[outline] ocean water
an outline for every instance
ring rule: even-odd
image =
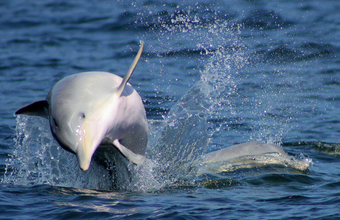
[[[28,1],[14,0],[0,2],[0,105],[0,219],[237,219],[339,219],[340,191],[340,147],[339,142],[340,94],[340,2],[334,0],[318,1],[207,1],[111,1]],[[95,70],[106,71],[123,76],[137,53],[140,39],[145,42],[144,51],[130,82],[143,98],[150,127],[150,135],[146,163],[140,167],[122,163],[114,165],[119,175],[112,176],[110,159],[105,167],[95,161],[88,172],[82,172],[78,167],[76,157],[60,148],[51,135],[47,120],[35,117],[15,117],[14,112],[20,107],[45,97],[55,82],[70,74]],[[250,141],[261,141],[280,145],[290,156],[311,162],[309,169],[304,172],[282,166],[270,166],[241,169],[230,172],[197,174],[202,165],[200,159],[203,154]]]

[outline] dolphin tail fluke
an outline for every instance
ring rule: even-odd
[[[45,100],[41,100],[36,102],[35,102],[28,105],[24,106],[16,111],[15,114],[18,115],[23,115],[38,116],[46,118],[48,118],[48,102]]]
[[[136,67],[139,60],[141,56],[142,50],[143,52],[144,41],[141,41],[140,49],[139,50],[134,60],[129,69],[125,75],[123,80],[119,87],[118,88],[117,93],[121,95],[123,92],[125,87],[133,72]]]
[[[118,141],[120,140],[114,140],[114,142],[113,143],[122,154],[124,156],[130,161],[135,164],[139,165],[143,164],[146,158],[142,155],[134,153],[130,150],[124,146]]]

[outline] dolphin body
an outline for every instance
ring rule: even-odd
[[[88,170],[93,156],[96,150],[101,147],[110,148],[115,152],[115,148],[125,157],[134,164],[143,164],[145,160],[145,155],[148,139],[148,125],[144,106],[140,96],[136,91],[128,82],[140,58],[143,48],[144,42],[141,42],[140,48],[132,64],[123,79],[116,75],[106,72],[85,72],[72,75],[66,77],[57,82],[52,88],[44,100],[38,101],[18,109],[15,113],[17,115],[26,115],[39,116],[48,118],[53,136],[62,147],[66,150],[77,155],[80,168],[84,171]]]

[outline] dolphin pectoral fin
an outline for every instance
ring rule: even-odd
[[[142,155],[134,153],[130,150],[124,146],[123,146],[117,139],[113,141],[113,143],[117,148],[123,155],[124,156],[130,161],[135,164],[139,165],[143,164],[146,158]]]
[[[23,115],[38,116],[46,118],[48,118],[48,102],[45,100],[41,100],[39,101],[38,101],[22,107],[15,112],[16,115]]]
[[[141,41],[141,45],[139,50],[134,60],[129,69],[125,75],[123,80],[121,84],[120,84],[118,88],[117,93],[121,95],[123,92],[125,87],[133,72],[136,67],[139,60],[140,59],[144,44],[144,43],[145,42]]]

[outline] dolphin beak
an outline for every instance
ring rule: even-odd
[[[78,143],[79,143],[76,154],[77,156],[80,168],[84,171],[87,171],[89,168],[91,163],[92,157],[100,143],[95,143],[98,142],[94,139],[92,129],[87,129],[91,127],[88,123],[84,123],[82,127],[82,132],[81,137]]]
[[[86,144],[83,144],[78,146],[77,154],[78,162],[80,167],[83,171],[87,171],[89,168],[92,158],[92,154],[89,154],[89,150],[86,148],[88,148]]]

